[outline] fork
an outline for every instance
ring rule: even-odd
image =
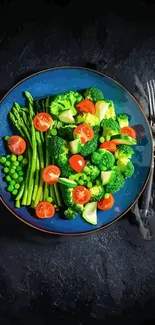
[[[142,199],[140,209],[142,213],[142,214],[145,218],[148,214],[149,207],[151,198],[153,183],[154,168],[155,150],[155,80],[153,80],[147,82],[148,97],[149,101],[149,116],[148,118],[152,133],[153,137],[153,148],[154,152],[153,159],[151,167],[150,176],[148,183],[142,195]]]

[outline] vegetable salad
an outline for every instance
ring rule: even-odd
[[[67,219],[74,219],[80,213],[83,218],[88,222],[92,224],[97,224],[97,209],[105,211],[111,209],[114,204],[114,199],[113,194],[123,188],[125,181],[134,174],[134,166],[131,159],[134,153],[133,146],[137,144],[136,137],[136,133],[133,127],[129,125],[129,118],[126,113],[118,114],[115,111],[114,104],[111,100],[105,99],[103,94],[98,88],[90,88],[84,91],[71,91],[51,97],[49,96],[41,100],[35,100],[29,92],[25,91],[26,105],[22,108],[16,101],[9,114],[10,120],[16,129],[15,135],[11,136],[7,136],[3,139],[7,143],[8,155],[0,157],[0,162],[3,167],[2,171],[5,175],[6,187],[14,199],[14,203],[16,208],[23,206],[31,206],[34,210],[34,216],[41,219],[53,217],[57,209]]]

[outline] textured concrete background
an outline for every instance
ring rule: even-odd
[[[59,320],[61,325],[66,321],[73,324],[100,324],[104,319],[104,324],[120,324],[121,319],[127,324],[154,324],[155,316],[155,260],[154,219],[150,220],[154,238],[150,241],[142,240],[139,232],[133,221],[131,213],[106,230],[87,236],[79,238],[69,238],[49,236],[29,228],[17,220],[0,204],[0,325],[23,325],[32,324],[36,321],[38,325],[54,324]],[[40,0],[35,8],[31,7],[32,1],[27,0],[18,2],[12,1],[9,6],[1,5],[0,16],[0,93],[1,97],[18,81],[32,73],[50,67],[69,65],[74,65],[94,68],[111,76],[117,80],[136,96],[147,110],[147,102],[145,90],[146,81],[155,77],[155,28],[154,17],[155,7],[144,2],[132,1],[125,3],[123,9],[118,1],[116,5],[109,4],[105,5],[102,11],[97,0],[92,6],[89,1],[66,1],[66,5],[63,6],[47,1],[43,8]]]

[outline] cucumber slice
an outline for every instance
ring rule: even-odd
[[[126,135],[118,134],[120,135],[116,135],[111,137],[111,141],[112,141],[117,145],[123,144],[130,145],[136,145],[137,143],[136,139],[133,138],[129,136],[124,136]]]
[[[77,187],[77,183],[75,181],[71,180],[70,180],[67,178],[59,178],[58,181],[59,183],[64,185],[70,188],[74,188]]]
[[[80,139],[76,139],[72,141],[71,141],[68,143],[69,149],[73,155],[74,154],[75,154],[80,152],[82,147],[81,140]]]
[[[75,120],[72,114],[72,111],[70,110],[66,110],[62,112],[59,116],[59,120],[65,123],[75,123]]]
[[[97,202],[91,202],[86,204],[82,215],[85,220],[86,221],[91,224],[94,225],[98,224],[97,223]]]
[[[115,173],[113,172],[115,171],[102,171],[101,174],[102,184],[105,185],[109,183],[113,178]]]
[[[100,121],[102,121],[109,107],[110,103],[104,100],[100,101],[95,104],[96,111],[96,114],[94,114],[98,117]]]

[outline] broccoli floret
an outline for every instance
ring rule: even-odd
[[[94,87],[87,89],[85,93],[84,94],[85,98],[87,98],[96,103],[97,102],[103,100],[104,98],[103,94],[101,90],[97,88],[92,88]]]
[[[85,123],[90,125],[91,127],[98,126],[100,125],[100,121],[99,120],[97,116],[96,118],[96,116],[89,113],[85,113],[81,115],[77,115],[76,120],[76,124],[80,124]]]
[[[89,201],[98,201],[104,197],[105,191],[103,186],[99,185],[96,185],[91,188],[90,187],[91,196],[91,200]]]
[[[115,153],[115,157],[118,159],[131,158],[134,153],[134,150],[128,145],[122,145],[124,144],[118,146],[116,151]]]
[[[99,175],[100,173],[100,171],[97,166],[93,165],[92,166],[90,162],[87,162],[83,170],[83,174],[84,172],[89,178],[90,176],[90,181],[93,182],[94,182]]]
[[[121,159],[123,160],[118,160],[117,163],[117,165],[120,170],[123,174],[125,178],[126,179],[132,177],[132,176],[134,172],[134,166],[132,162],[128,159]]]
[[[75,106],[78,102],[79,102],[84,98],[78,92],[70,91],[67,92],[62,94],[56,95],[53,101],[51,102],[50,107],[50,113],[55,116],[58,117],[60,114],[62,112],[69,109],[73,112],[72,113],[73,116],[77,114],[77,112]]]
[[[104,116],[104,119],[110,119],[111,118],[115,120],[116,119],[116,115],[115,111],[114,104],[111,100],[108,100],[109,104],[109,106]]]
[[[62,196],[64,201],[67,206],[77,212],[81,212],[80,213],[84,210],[84,208],[82,204],[76,204],[74,203],[72,194],[73,190],[72,188],[67,188],[66,186],[62,186]]]
[[[53,137],[49,138],[48,146],[48,150],[51,156],[54,157],[54,160],[57,166],[61,167],[65,165],[68,161],[68,153],[69,149],[67,147],[67,142],[63,139],[61,137],[55,136],[51,136]]]
[[[114,167],[114,169],[113,169],[115,173],[113,178],[112,179],[109,183],[105,185],[105,192],[108,193],[114,194],[115,193],[120,190],[120,189],[124,187],[125,180],[124,177],[118,167]]]
[[[69,163],[67,162],[66,164],[61,167],[61,177],[64,177],[69,178],[70,176],[75,174],[76,173],[71,167]]]
[[[64,214],[67,219],[72,220],[70,219],[75,219],[78,214],[77,212],[70,208],[68,208],[68,209],[64,211]]]
[[[103,119],[101,122],[101,126],[103,127],[103,131],[102,136],[107,137],[107,136],[110,137],[114,135],[120,134],[120,128],[118,122],[114,120],[111,118],[107,119]]]
[[[122,114],[118,114],[117,113],[116,118],[119,124],[120,128],[121,128],[125,127],[129,125],[129,119],[127,115],[128,114],[123,113]]]
[[[104,149],[98,149],[97,151],[92,154],[91,159],[94,165],[97,165],[98,167],[101,171],[106,170],[111,170],[113,167],[115,162],[115,158],[113,154],[110,152]]]
[[[69,141],[72,141],[74,139],[73,136],[73,131],[76,126],[77,125],[64,125],[66,126],[61,125],[63,126],[58,129],[57,130],[58,136],[59,136]]]
[[[94,132],[94,136],[93,139],[85,143],[82,147],[80,151],[80,154],[83,156],[87,156],[92,153],[96,150],[97,150],[99,137],[99,134],[98,134]]]

